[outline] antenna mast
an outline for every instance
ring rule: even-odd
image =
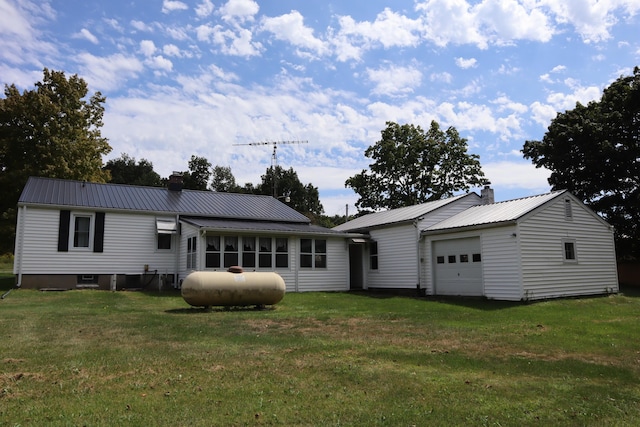
[[[275,141],[253,142],[241,144],[232,144],[235,146],[256,146],[273,145],[273,150],[271,159],[272,181],[272,196],[277,199],[278,196],[277,192],[276,173],[276,167],[278,166],[277,157],[277,146],[285,144],[305,144],[309,142],[305,140],[283,140],[281,141]]]

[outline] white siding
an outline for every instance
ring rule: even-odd
[[[327,238],[327,268],[321,269],[299,268],[297,274],[297,291],[301,292],[310,291],[346,291],[349,289],[348,278],[348,249],[344,238]],[[296,269],[299,264],[299,255],[293,265]],[[285,281],[287,284],[287,291],[289,291],[290,285]],[[296,248],[300,245],[296,244]],[[296,250],[296,253],[300,252]]]
[[[378,247],[378,270],[368,270],[367,276],[368,288],[390,288],[415,289],[418,283],[418,249],[417,245],[418,231],[411,223],[382,229],[372,230],[370,234],[372,240],[377,241]],[[365,265],[369,266],[368,258]]]
[[[605,293],[618,291],[615,251],[612,231],[581,204],[571,200],[573,218],[569,220],[565,219],[565,198],[561,197],[539,212],[526,219],[520,226],[520,237],[522,252],[522,269],[524,293],[524,299],[535,299]],[[571,239],[575,244],[577,258],[576,262],[565,262],[563,252],[563,239]]]
[[[157,251],[155,215],[147,215],[107,212],[105,216],[104,241],[104,251],[96,254],[90,250],[75,250],[71,248],[66,252],[57,251],[60,210],[28,208],[23,219],[24,223],[19,266],[22,274],[142,274],[147,264],[150,271],[158,270],[159,274],[174,274],[176,269],[176,247],[178,243],[175,235],[172,244],[172,250]]]
[[[429,270],[430,266],[435,265],[436,260],[432,250],[433,245],[438,241],[448,239],[456,239],[480,237],[484,294],[486,298],[505,300],[521,300],[520,271],[517,238],[512,235],[517,231],[516,225],[489,229],[444,234],[425,237],[422,247],[424,263],[423,271],[424,283],[427,295],[434,295],[434,272]]]
[[[484,290],[484,296],[491,299],[518,301],[522,299],[522,291],[517,227],[515,225],[484,230],[481,234]]]

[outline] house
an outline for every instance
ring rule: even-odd
[[[180,175],[175,174],[170,178],[168,188],[159,188],[30,177],[19,199],[15,247],[14,270],[18,285],[24,288],[55,288],[60,289],[93,288],[106,289],[178,287],[186,275],[195,270],[224,271],[231,266],[242,266],[245,271],[276,271],[284,278],[288,291],[348,291],[348,260],[346,256],[346,242],[352,235],[310,224],[309,219],[275,198],[268,196],[183,190]]]
[[[439,222],[480,203],[481,199],[475,192],[459,196],[392,210],[378,212],[359,217],[333,228],[337,231],[365,234],[366,238],[350,239],[349,250],[350,274],[350,289],[366,288],[371,289],[377,288],[392,289],[426,289],[421,268],[425,263],[421,258],[421,230]]]
[[[497,203],[493,203],[493,190],[485,186],[480,197],[470,194],[420,205],[367,215],[338,226],[334,230],[363,233],[366,237],[362,257],[369,260],[365,275],[368,288],[418,289],[426,295],[478,296],[500,300],[529,300],[619,292],[613,232],[612,227],[566,190]]]

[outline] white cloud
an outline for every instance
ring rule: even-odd
[[[537,123],[544,127],[548,127],[552,119],[556,116],[558,111],[552,106],[548,104],[544,104],[538,101],[536,101],[530,105],[530,109],[532,113],[531,118]]]
[[[422,12],[424,17],[424,33],[426,38],[439,46],[445,46],[449,44],[473,44],[484,50],[491,44],[501,45],[510,44],[516,40],[531,40],[543,42],[549,41],[554,33],[554,29],[550,26],[548,17],[530,1],[520,2],[513,0],[484,0],[472,6],[467,0],[426,0],[416,4],[416,10]]]
[[[202,2],[197,5],[195,9],[196,13],[197,16],[201,18],[205,18],[209,16],[213,11],[214,9],[214,4],[210,1],[212,0],[203,0]]]
[[[143,70],[143,65],[137,58],[120,54],[116,54],[105,57],[98,57],[88,53],[81,53],[76,59],[79,63],[82,71],[80,74],[88,83],[91,88],[97,90],[114,90],[119,88],[127,79],[136,78]]]
[[[265,18],[263,19],[261,28],[272,33],[279,40],[286,41],[295,46],[302,48],[308,49],[316,53],[317,55],[321,55],[327,51],[327,47],[323,41],[315,37],[313,33],[313,29],[304,25],[304,18],[299,12],[294,10],[287,14],[272,18]]]
[[[154,54],[156,50],[155,43],[151,40],[144,40],[140,42],[140,51],[146,56],[150,56]]]
[[[258,12],[260,7],[259,7],[258,3],[253,0],[228,0],[227,3],[219,8],[219,12],[223,20],[233,22],[240,22],[253,21],[255,16]]]
[[[485,174],[485,177],[491,181],[491,185],[496,188],[496,200],[504,200],[499,191],[501,188],[508,189],[514,189],[514,188],[527,190],[531,194],[538,194],[549,191],[550,187],[547,180],[550,175],[550,171],[544,168],[536,168],[533,164],[526,161],[499,161],[482,164],[482,169]]]
[[[185,3],[181,1],[167,0],[163,0],[162,11],[162,12],[166,14],[174,11],[181,10],[187,10],[189,6]]]
[[[446,72],[441,72],[443,73],[432,73],[430,76],[430,80],[434,82],[450,83],[453,81],[453,77],[450,73]]]
[[[596,42],[600,42],[611,39],[610,28],[617,23],[616,12],[625,13],[629,16],[635,15],[640,9],[640,3],[636,0],[600,1],[570,1],[562,2],[554,0],[543,0],[540,5],[549,9],[553,14],[556,21],[560,24],[572,25],[586,43]]]
[[[414,67],[405,67],[391,65],[377,69],[367,69],[368,79],[376,85],[371,92],[376,95],[382,95],[394,97],[400,97],[412,92],[421,85],[422,73]]]
[[[173,67],[172,61],[166,58],[161,55],[150,57],[144,62],[152,68],[158,70],[171,71]]]
[[[253,42],[251,31],[243,28],[239,28],[235,31],[229,29],[225,30],[219,25],[211,29],[209,27],[206,32],[206,36],[212,40],[215,44],[220,46],[220,51],[227,55],[246,57],[259,55],[262,45],[258,42]],[[198,37],[201,37],[200,32]]]
[[[362,51],[370,49],[377,45],[381,45],[385,49],[396,47],[418,46],[420,40],[421,20],[414,20],[385,8],[383,12],[379,13],[373,22],[357,22],[350,16],[339,16],[339,29],[337,33],[330,32],[330,39],[335,48],[339,60],[343,61],[360,58]]]
[[[90,31],[85,28],[84,28],[79,31],[79,32],[72,35],[73,38],[86,40],[94,44],[98,44],[99,42],[96,36],[91,33]]]
[[[460,57],[455,59],[455,62],[458,67],[463,69],[474,68],[477,66],[477,60],[474,58],[465,59],[465,58]]]
[[[560,73],[566,71],[567,67],[563,65],[559,65],[552,68],[551,73]]]
[[[153,28],[145,23],[141,21],[137,20],[131,20],[130,24],[135,30],[145,32],[153,32]]]

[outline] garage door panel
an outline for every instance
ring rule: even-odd
[[[480,238],[472,238],[438,241],[434,243],[435,264],[435,289],[437,295],[483,296],[482,267],[480,245]]]

